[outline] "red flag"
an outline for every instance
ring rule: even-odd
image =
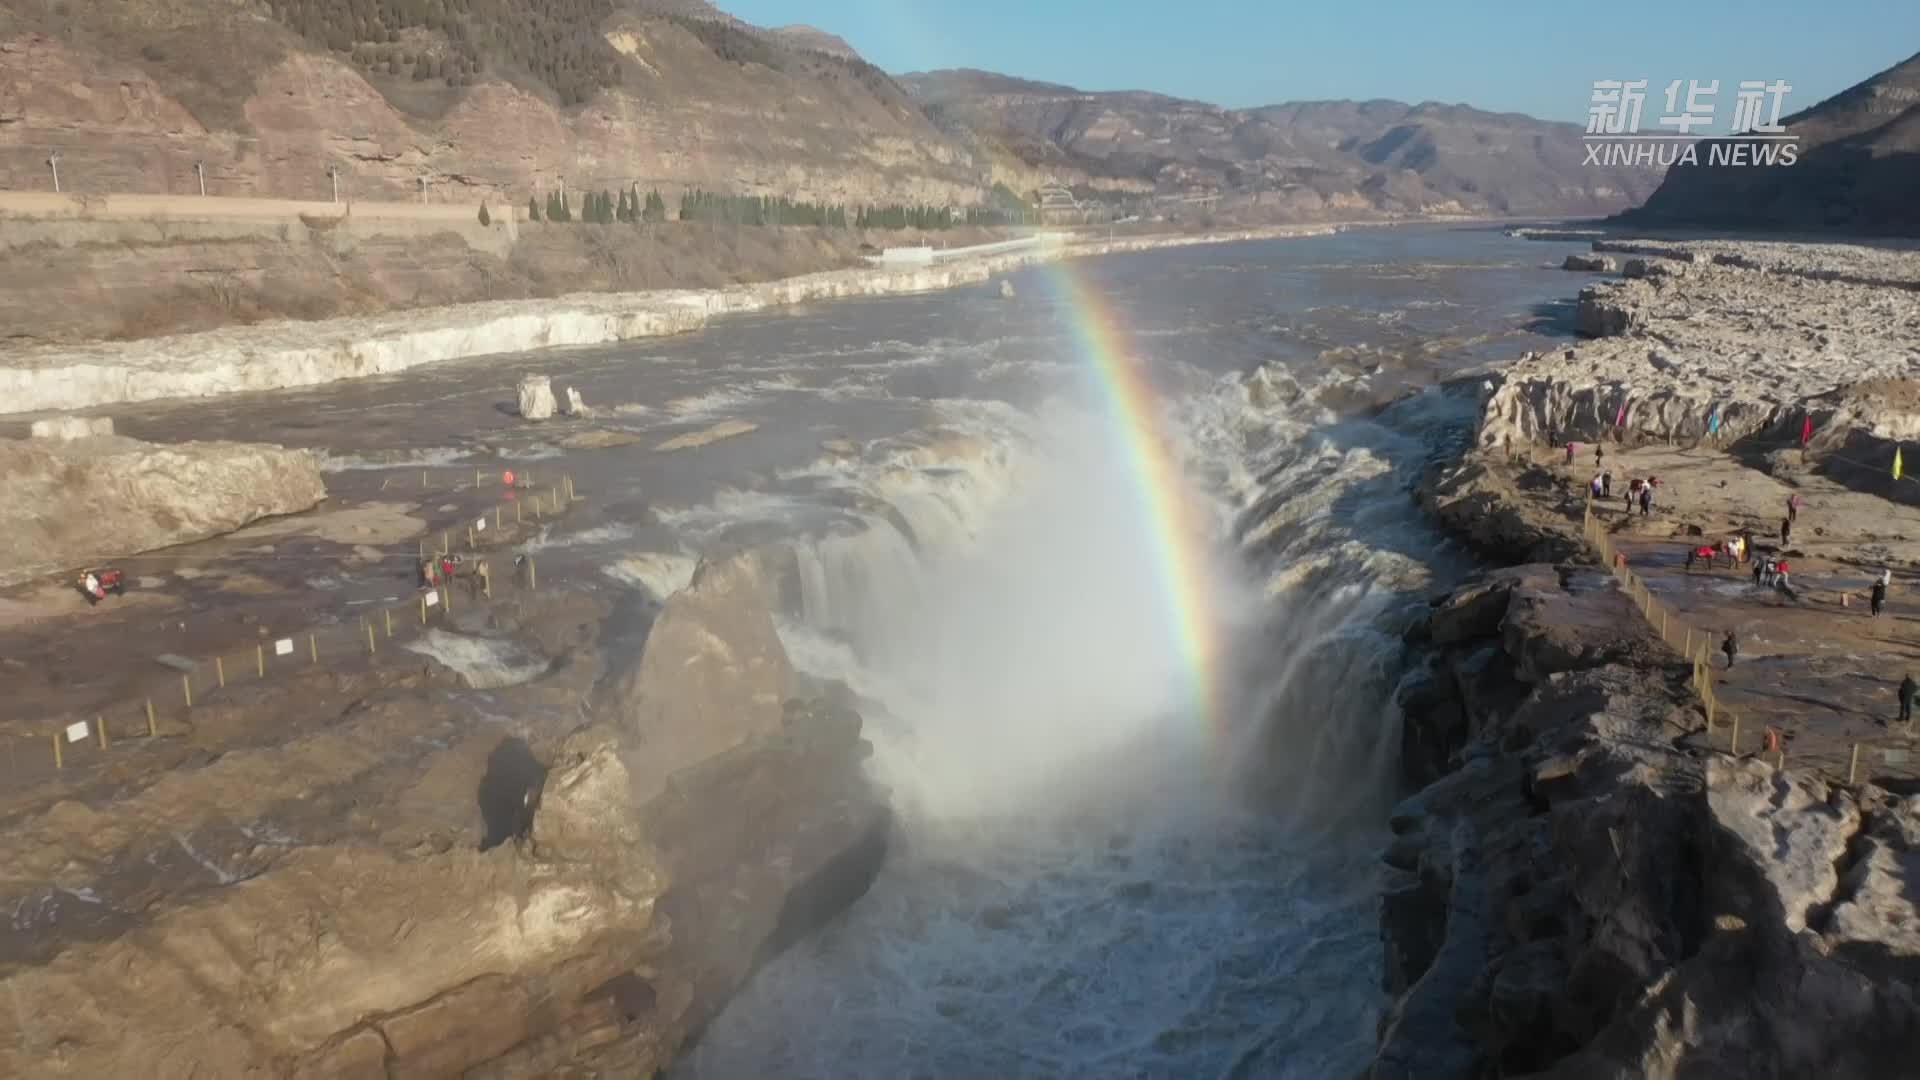
[[[1809,441],[1812,431],[1812,424],[1810,414],[1803,419],[1803,425],[1800,440],[1800,446],[1805,447]]]

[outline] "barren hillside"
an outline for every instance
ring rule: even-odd
[[[1700,165],[1676,165],[1644,206],[1626,216],[1636,224],[1682,224],[1740,227],[1829,228],[1903,234],[1920,234],[1920,205],[1913,196],[1920,187],[1920,53],[1911,58],[1783,121],[1787,134],[1797,136],[1798,161],[1790,166],[1713,165],[1706,147],[1700,148]]]
[[[836,202],[974,203],[982,197],[986,173],[964,148],[940,133],[890,77],[822,37],[758,31],[696,0],[169,0],[129,4],[92,0],[0,0],[0,189],[50,188],[49,151],[58,150],[62,186],[72,191],[196,192],[201,161],[212,194],[330,198],[335,167],[346,195],[364,198],[420,198],[470,202],[484,192],[523,198],[533,188],[695,187]]]

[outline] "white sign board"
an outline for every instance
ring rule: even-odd
[[[487,527],[488,522],[486,517],[483,516],[476,520],[476,530],[484,532]]]
[[[275,652],[276,656],[281,656],[290,655],[293,650],[293,640],[289,638],[280,639],[275,642]]]
[[[431,607],[437,606],[439,602],[439,596],[437,592],[428,592],[425,597],[425,602],[426,606]]]
[[[85,740],[89,734],[89,726],[87,722],[83,721],[68,725],[65,731],[68,742],[73,743]]]

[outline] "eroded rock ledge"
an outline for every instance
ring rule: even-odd
[[[863,894],[880,867],[891,822],[885,796],[866,778],[860,717],[836,700],[798,700],[753,557],[707,561],[655,618],[639,656],[597,636],[610,626],[605,602],[556,590],[508,600],[459,624],[461,634],[505,634],[548,659],[548,675],[476,698],[445,692],[455,677],[396,650],[388,667],[349,677],[314,667],[288,701],[261,695],[250,706],[282,709],[271,745],[236,747],[104,787],[53,794],[18,807],[0,844],[0,903],[17,913],[0,931],[0,989],[15,1006],[0,1012],[0,1076],[544,1077],[569,1070],[643,1077],[668,1064],[762,961]],[[511,839],[529,802],[536,807],[529,842]]]
[[[1533,564],[1496,572],[1441,599],[1415,636],[1428,644],[1427,672],[1403,687],[1405,779],[1422,789],[1395,809],[1383,914],[1387,988],[1395,997],[1371,1076],[1432,1078],[1522,1074],[1589,1077],[1908,1075],[1920,1031],[1920,797],[1901,798],[1869,785],[1845,791],[1807,773],[1678,748],[1676,739],[1705,722],[1688,689],[1688,665],[1645,631],[1610,575],[1580,567]]]

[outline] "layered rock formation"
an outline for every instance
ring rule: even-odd
[[[1598,571],[1532,565],[1499,572],[1444,599],[1416,635],[1431,644],[1427,674],[1405,686],[1403,763],[1410,783],[1428,785],[1395,810],[1383,928],[1388,947],[1387,988],[1396,995],[1372,1076],[1421,1078],[1530,1073],[1585,1077],[1903,1075],[1920,1034],[1920,914],[1913,885],[1920,862],[1920,798],[1895,796],[1870,785],[1843,791],[1811,775],[1679,748],[1676,739],[1705,723],[1687,688],[1688,665],[1647,633],[1610,577]]]
[[[1596,241],[1596,250],[1637,254],[1626,266],[1629,280],[1598,283],[1581,290],[1576,317],[1582,333],[1605,339],[1526,358],[1501,370],[1480,430],[1480,445],[1489,448],[1557,437],[1589,442],[1600,436],[1692,441],[1716,436],[1726,444],[1751,436],[1782,443],[1797,441],[1804,419],[1812,418],[1819,447],[1852,445],[1862,438],[1883,443],[1920,436],[1920,411],[1887,388],[1920,377],[1920,253],[1891,249],[1707,241],[1703,242]],[[1857,398],[1878,392],[1879,408],[1861,408]]]
[[[14,584],[43,574],[226,533],[261,518],[307,510],[326,498],[315,454],[264,444],[197,442],[161,446],[109,435],[58,440],[0,441],[0,585]]]
[[[0,188],[51,189],[48,148],[59,148],[66,191],[195,194],[202,175],[211,194],[330,199],[337,168],[343,195],[365,199],[418,200],[422,179],[436,200],[524,205],[533,192],[661,187],[672,200],[689,187],[856,204],[979,202],[986,170],[966,149],[939,133],[886,76],[855,58],[833,55],[735,23],[707,5],[575,3],[562,10],[512,1],[443,21],[413,7],[194,0],[157,11],[123,11],[112,5],[76,5],[56,13],[38,3],[8,2],[0,10]]]
[[[0,1073],[179,1077],[217,1075],[540,1077],[571,1069],[646,1076],[665,1066],[761,961],[859,896],[878,869],[890,822],[885,803],[863,776],[859,717],[834,705],[730,697],[731,675],[778,696],[753,673],[778,642],[748,564],[705,566],[693,587],[668,601],[632,675],[605,670],[598,634],[606,607],[559,592],[512,595],[458,626],[464,632],[514,636],[515,648],[547,656],[546,676],[489,692],[490,723],[475,724],[470,705],[434,688],[451,684],[407,658],[348,677],[303,668],[297,692],[254,701],[255,710],[280,711],[258,747],[232,745],[132,779],[86,808],[52,792],[14,810],[0,895],[31,915],[0,936],[11,1008],[0,1021]],[[712,678],[685,684],[676,666],[697,654]]]

